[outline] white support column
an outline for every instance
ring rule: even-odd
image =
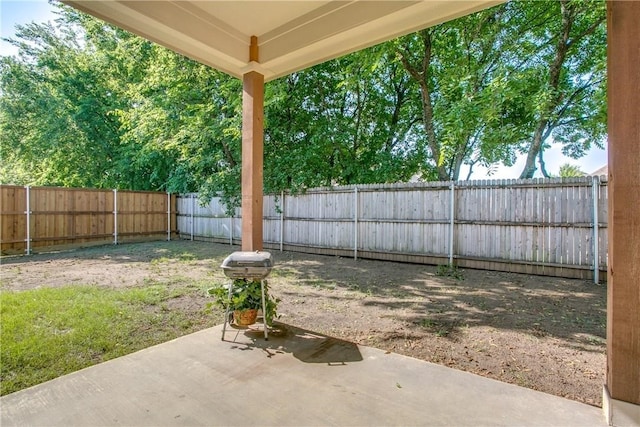
[[[167,222],[168,220],[167,229],[167,241],[171,241],[171,193],[167,191]]]
[[[357,185],[354,189],[354,260],[357,260],[358,254],[358,218],[359,214],[358,205],[358,190]]]
[[[191,228],[190,232],[191,236],[191,241],[195,240],[194,239],[194,221],[195,201],[195,194],[192,193],[190,196],[191,200],[191,210],[190,208],[191,214]]]
[[[114,217],[114,245],[118,245],[118,223],[117,219],[118,211],[117,199],[118,201],[117,192],[118,194],[117,189],[113,189],[114,201],[114,209],[113,213]]]
[[[280,249],[281,253],[283,251],[284,231],[284,223],[285,201],[285,195],[284,191],[281,191],[281,199],[280,220]]]
[[[25,186],[26,194],[26,208],[25,212],[26,216],[26,234],[25,238],[26,246],[25,251],[27,255],[31,255],[31,215],[30,190],[30,186]]]
[[[454,238],[455,216],[455,183],[456,182],[452,181],[450,187],[450,218],[449,241],[449,265],[451,266],[453,265],[454,249],[453,247],[454,243]]]
[[[598,213],[599,203],[599,192],[600,182],[598,176],[594,176],[592,183],[593,211],[593,246],[594,280],[595,285],[599,283],[599,217]]]

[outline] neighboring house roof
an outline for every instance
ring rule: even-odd
[[[604,165],[604,166],[589,174],[591,176],[608,176],[608,165]]]

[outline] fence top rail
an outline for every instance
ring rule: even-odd
[[[558,178],[509,179],[478,180],[462,181],[453,181],[455,188],[511,187],[541,187],[564,186],[591,186],[593,182],[593,176],[588,176],[584,177]],[[452,181],[434,181],[431,182],[365,184],[357,184],[345,186],[321,187],[313,188],[306,190],[306,192],[351,191],[356,188],[360,191],[371,191],[395,189],[416,190],[437,188],[448,189],[451,187]],[[599,177],[600,183],[606,185],[607,181],[606,175]]]
[[[32,191],[57,191],[80,192],[108,192],[110,193],[114,190],[108,189],[84,188],[63,187],[53,186],[24,186],[29,188]]]
[[[160,195],[164,195],[166,198],[166,194],[175,195],[175,193],[171,193],[160,191],[152,191],[132,190],[121,190],[117,189],[118,194],[145,194]],[[114,191],[112,190],[104,190],[107,191]]]
[[[85,192],[99,192],[112,193],[114,189],[84,188],[66,187],[52,186],[25,186],[9,184],[0,184],[0,189],[21,189],[28,188],[32,191],[62,191]],[[131,193],[138,194],[146,194],[167,195],[167,192],[157,191],[133,190],[123,190],[115,189],[119,194],[127,194]],[[171,193],[174,195],[177,193]]]
[[[454,186],[459,189],[502,188],[512,188],[535,187],[543,188],[564,187],[589,187],[593,185],[593,176],[584,176],[586,177],[554,178],[512,179],[478,180],[453,182]],[[371,192],[393,190],[409,191],[432,190],[450,190],[452,181],[435,181],[433,182],[426,182],[378,184],[356,184],[343,186],[321,187],[311,188],[298,192],[283,191],[286,196],[296,196],[308,194],[335,193],[350,193],[356,189],[361,192]],[[603,175],[597,178],[601,186],[608,186],[607,177]],[[184,198],[196,197],[197,193],[186,193],[179,196]],[[281,193],[265,193],[265,196],[279,197]]]

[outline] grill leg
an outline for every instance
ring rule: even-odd
[[[262,304],[263,316],[263,320],[264,334],[265,340],[268,340],[268,328],[267,321],[266,306],[266,302],[264,284],[265,282],[263,278],[261,281]]]
[[[226,331],[226,327],[229,320],[229,314],[230,306],[227,306],[226,310],[225,311],[223,327],[222,335],[221,340],[225,341],[224,340],[225,333]],[[228,296],[228,301],[232,300],[231,299],[232,294],[233,290],[233,280],[231,280],[229,285]]]

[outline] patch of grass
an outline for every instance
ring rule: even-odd
[[[298,282],[304,285],[313,287],[318,290],[322,289],[331,290],[331,291],[337,289],[337,284],[332,281],[327,281],[320,279],[302,279],[298,281]]]
[[[441,322],[433,320],[434,319],[424,318],[418,322],[414,322],[424,328],[432,332],[439,337],[448,337],[451,333],[453,331],[453,327],[445,322]]]
[[[163,256],[162,257],[156,258],[151,260],[151,265],[156,266],[156,265],[169,263],[171,260],[170,258]]]
[[[419,325],[422,326],[424,328],[430,328],[428,329],[434,328],[438,326],[438,323],[430,319],[427,318],[420,320]]]
[[[445,337],[449,336],[450,332],[449,330],[442,328],[444,329],[440,329],[434,334],[439,337]]]
[[[462,271],[458,269],[457,265],[440,265],[437,267],[436,274],[438,276],[442,276],[451,277],[458,280],[462,280],[464,279]]]
[[[297,277],[299,273],[297,271],[287,267],[279,267],[273,269],[270,274],[271,279],[272,278],[295,278]]]
[[[196,256],[192,253],[188,252],[184,252],[178,255],[178,259],[182,262],[189,262],[197,260]]]
[[[112,289],[87,286],[70,286],[59,288],[45,288],[20,292],[3,292],[0,296],[0,394],[5,395],[103,361],[124,355],[157,344],[214,324],[219,320],[206,315],[203,308],[202,313],[187,313],[178,309],[172,310],[168,301],[199,291],[192,289],[179,289],[156,285],[138,288]]]

